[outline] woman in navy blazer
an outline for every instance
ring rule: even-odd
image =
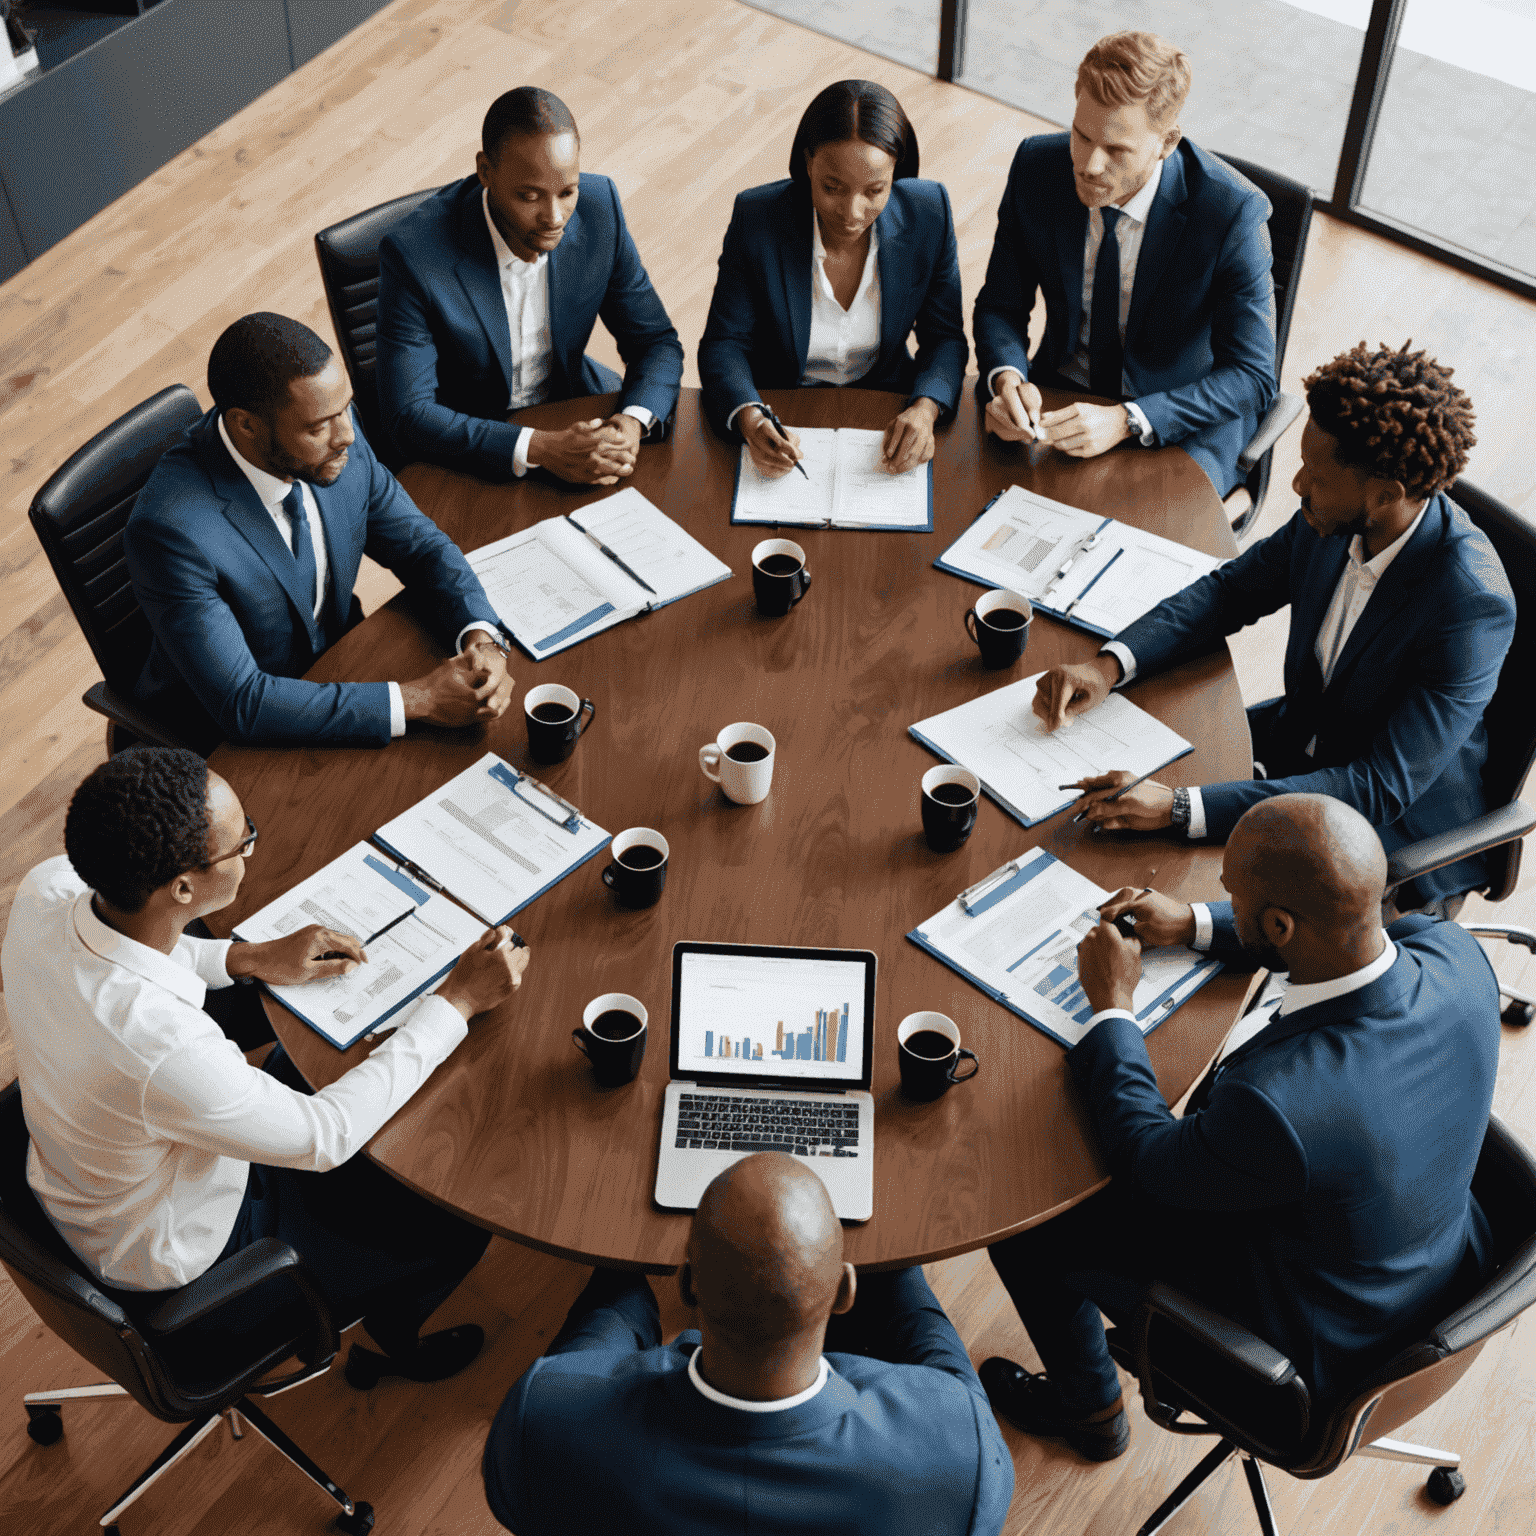
[[[756,406],[761,390],[822,383],[849,384],[904,393],[909,401],[886,428],[885,456],[893,471],[904,472],[932,458],[934,423],[953,414],[967,363],[956,239],[948,195],[941,183],[919,179],[917,137],[894,95],[873,82],[847,79],[823,90],[805,110],[792,146],[789,178],[738,195],[719,263],[719,274],[698,356],[705,410],[718,432],[744,438],[759,470],[770,477],[788,472],[799,457],[796,434],[780,435]],[[916,328],[917,356],[908,351],[908,336]]]

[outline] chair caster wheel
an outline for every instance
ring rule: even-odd
[[[1465,1492],[1466,1486],[1465,1478],[1458,1470],[1438,1466],[1431,1473],[1426,1484],[1426,1490],[1430,1498],[1439,1505],[1446,1506],[1454,1502]]]
[[[334,1523],[337,1530],[348,1536],[366,1536],[373,1530],[375,1523],[375,1514],[371,1504],[365,1501],[355,1501],[352,1515],[342,1514],[337,1516]]]
[[[56,1443],[64,1435],[64,1427],[61,1415],[56,1408],[48,1407],[32,1407],[28,1406],[29,1422],[27,1428],[28,1435],[35,1443],[45,1446]]]
[[[1536,1005],[1513,1000],[1501,1011],[1501,1021],[1505,1024],[1515,1026],[1529,1026],[1536,1017]]]
[[[349,1352],[343,1371],[344,1376],[349,1385],[360,1391],[366,1391],[375,1387],[381,1378],[378,1366],[371,1352],[360,1350],[355,1344]]]

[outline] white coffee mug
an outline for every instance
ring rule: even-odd
[[[700,766],[706,777],[719,784],[727,797],[738,804],[756,805],[766,798],[771,788],[776,745],[774,736],[762,726],[740,721],[724,728],[715,741],[700,748],[699,755]],[[733,747],[754,743],[765,750],[766,755],[749,762],[738,761],[729,755]]]

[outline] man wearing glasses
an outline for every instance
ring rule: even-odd
[[[204,1009],[205,995],[245,976],[290,986],[350,972],[368,961],[359,939],[315,924],[266,944],[190,937],[188,925],[234,901],[258,833],[231,787],[191,751],[141,747],[114,756],[85,779],[69,805],[64,854],[33,868],[18,890],[0,958],[30,1144],[28,1182],[60,1234],[106,1292],[137,1317],[226,1257],[267,1236],[292,1244],[315,1276],[342,1328],[361,1317],[381,1354],[354,1345],[346,1374],[358,1386],[392,1373],[425,1382],[451,1376],[475,1357],[483,1332],[471,1324],[420,1337],[419,1328],[478,1261],[489,1237],[400,1186],[357,1153],[467,1035],[470,1020],[510,998],[529,959],[508,928],[494,930],[463,956],[438,990],[405,1010],[393,1035],[331,1086],[311,1095],[279,1049],[264,1070],[251,1065]],[[292,1299],[281,1278],[194,1324],[212,1340],[248,1330]]]

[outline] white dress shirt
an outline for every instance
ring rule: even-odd
[[[1121,216],[1116,225],[1120,272],[1119,307],[1119,333],[1123,345],[1130,309],[1139,254],[1149,216],[1160,184],[1163,161],[1159,158],[1144,186],[1120,209]],[[1084,254],[1081,321],[1075,350],[1058,370],[1063,377],[1087,390],[1091,386],[1089,346],[1096,265],[1104,230],[1102,209],[1088,209]],[[1155,445],[1155,434],[1142,409],[1133,401],[1125,400],[1125,406],[1140,442],[1147,447]],[[994,368],[988,377],[989,389],[1003,368]],[[1122,371],[1121,394],[1128,392],[1128,383]]]
[[[313,1096],[300,1095],[250,1064],[202,1007],[207,989],[231,984],[224,964],[229,942],[183,937],[169,956],[118,933],[96,916],[89,891],[62,854],[37,866],[23,880],[13,905],[0,959],[30,1140],[28,1182],[60,1234],[97,1276],[121,1289],[155,1291],[181,1286],[208,1269],[230,1237],[245,1194],[250,1162],[310,1170],[332,1169],[358,1152],[464,1038],[468,1028],[455,1008],[436,996],[421,997],[404,1015],[404,1024],[365,1061]]]
[[[219,434],[234,463],[243,473],[272,519],[290,553],[294,553],[294,522],[283,504],[295,483],[299,484],[307,518],[316,567],[316,600],[312,616],[320,622],[329,581],[328,557],[319,508],[310,483],[284,480],[256,467],[242,456],[231,440],[221,413],[218,422]],[[388,682],[392,739],[404,736],[407,726],[403,697],[399,683]],[[496,632],[483,622],[475,621],[463,627],[456,641],[456,650],[462,650],[467,635],[480,629],[496,640]]]
[[[814,1398],[824,1387],[830,1375],[830,1365],[824,1355],[821,1359],[817,1378],[813,1384],[799,1393],[783,1399],[763,1401],[741,1399],[721,1392],[704,1379],[697,1365],[703,1349],[701,1345],[696,1347],[689,1361],[688,1375],[694,1386],[705,1398],[722,1406],[751,1413],[779,1412],[800,1406]]]
[[[837,299],[825,267],[827,253],[820,230],[819,217],[813,214],[813,239],[809,341],[802,386],[818,383],[844,386],[864,376],[874,364],[880,348],[881,299],[877,256],[879,241],[878,223],[870,225],[868,252],[858,286],[846,310]]]
[[[482,189],[482,209],[493,245],[507,318],[513,372],[508,403],[509,413],[548,399],[548,381],[554,366],[549,293],[549,253],[540,253],[531,264],[516,255],[506,244],[489,212],[487,189]],[[527,459],[532,430],[521,431],[514,447],[513,472],[519,478],[536,466]],[[652,413],[643,406],[629,406],[621,413],[635,417],[647,430],[655,419]]]

